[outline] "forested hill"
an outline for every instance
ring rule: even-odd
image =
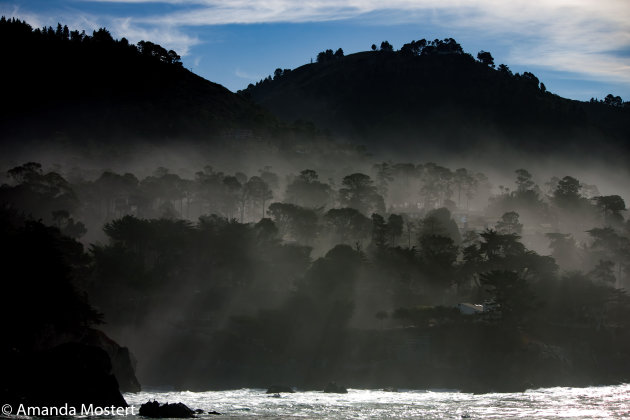
[[[603,101],[581,102],[562,98],[547,91],[543,83],[532,73],[515,74],[505,65],[495,65],[490,53],[481,51],[476,60],[451,38],[441,41],[413,41],[396,51],[385,41],[380,48],[345,56],[340,48],[335,54],[331,49],[320,53],[316,62],[291,70],[276,69],[274,75],[240,92],[286,120],[302,119],[312,121],[319,126],[353,140],[366,143],[372,150],[400,147],[404,150],[422,149],[433,145],[444,150],[469,150],[488,140],[525,150],[537,151],[542,150],[574,151],[581,153],[587,148],[626,150],[630,143],[630,107],[624,105],[620,98],[610,95]]]
[[[277,120],[269,113],[250,101],[196,75],[183,67],[177,54],[149,41],[142,41],[135,45],[125,39],[115,40],[105,28],[95,31],[90,35],[73,31],[62,25],[35,30],[25,22],[3,17],[0,21],[0,47],[3,52],[3,84],[0,122],[3,142],[12,142],[17,139],[51,139],[67,141],[71,143],[92,141],[113,143],[136,139],[156,141],[167,139],[208,139],[231,129],[263,131],[276,129]]]

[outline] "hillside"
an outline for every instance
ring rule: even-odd
[[[317,62],[289,71],[276,70],[275,76],[248,87],[242,93],[286,120],[308,120],[343,137],[366,144],[373,150],[393,149],[420,150],[433,147],[444,151],[453,150],[466,151],[488,141],[512,146],[519,150],[535,151],[548,150],[584,152],[584,148],[597,143],[599,150],[627,150],[630,143],[630,107],[610,106],[601,102],[587,103],[562,98],[547,91],[533,73],[513,74],[505,64],[495,68],[491,58],[483,62],[464,52],[453,39],[442,40],[407,43],[400,51],[386,50],[363,52],[345,56],[340,51],[333,55],[332,50],[319,54]]]
[[[138,139],[156,142],[169,139],[210,139],[232,129],[243,129],[262,134],[279,126],[274,116],[249,101],[231,92],[222,86],[203,79],[183,67],[177,53],[150,42],[141,41],[136,45],[130,44],[126,39],[114,40],[106,28],[95,31],[91,36],[60,26],[33,30],[26,22],[3,18],[0,22],[0,43],[5,59],[3,66],[4,80],[0,122],[3,143],[26,139],[35,139],[63,141],[73,144],[92,141],[96,143],[119,143]]]

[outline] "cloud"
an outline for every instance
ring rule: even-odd
[[[89,31],[95,30],[106,25],[99,22],[99,18],[88,13],[83,13],[76,10],[60,10],[43,13],[30,10],[19,5],[4,4],[0,5],[0,15],[18,18],[23,20],[35,28],[40,28],[44,26],[49,26],[56,27],[57,23],[62,22],[70,28],[75,29]]]
[[[201,40],[187,34],[191,26],[290,22],[294,23],[348,20],[376,25],[389,25],[427,22],[473,38],[492,38],[508,49],[508,64],[543,67],[548,69],[587,75],[591,77],[630,83],[630,56],[618,52],[630,49],[630,0],[480,0],[476,1],[456,0],[239,0],[83,0],[72,4],[77,5],[92,3],[117,3],[121,4],[162,3],[168,7],[147,7],[148,16],[99,18],[97,22],[107,24],[115,35],[125,36],[131,40],[149,39],[179,51],[183,55]]]
[[[235,75],[240,78],[252,81],[257,81],[262,79],[263,77],[259,75],[256,75],[243,71],[239,68],[238,67],[235,71]]]
[[[191,47],[200,43],[199,39],[183,32],[177,25],[163,24],[158,25],[143,23],[132,17],[120,17],[108,15],[97,15],[74,9],[70,11],[66,9],[44,13],[32,12],[15,5],[0,5],[0,15],[16,17],[24,20],[34,27],[51,26],[55,27],[59,21],[67,25],[70,29],[85,30],[88,34],[92,31],[105,26],[115,38],[125,37],[131,42],[136,43],[142,40],[149,40],[166,48],[175,50],[182,56],[186,56],[189,52]]]
[[[488,8],[452,21],[452,25],[462,29],[477,30],[484,28],[487,35],[514,40],[509,50],[507,60],[512,64],[544,67],[552,70],[584,74],[600,80],[615,80],[630,84],[630,57],[623,53],[630,47],[630,2],[611,0],[596,2],[574,0],[528,3],[518,1],[497,3],[495,8]]]
[[[107,26],[115,36],[126,37],[132,42],[136,43],[142,40],[148,40],[161,45],[169,49],[173,49],[183,56],[188,55],[190,48],[195,45],[201,42],[198,38],[190,36],[184,33],[175,25],[147,25],[136,22],[133,18],[128,17],[124,18],[117,18],[111,19],[110,25]]]

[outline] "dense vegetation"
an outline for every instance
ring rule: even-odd
[[[596,188],[569,176],[549,180],[545,194],[525,169],[516,170],[515,185],[492,195],[488,178],[463,168],[454,170],[431,163],[422,164],[382,162],[373,166],[369,174],[354,172],[343,176],[339,184],[321,180],[317,172],[309,169],[286,177],[265,166],[255,175],[221,173],[208,167],[189,180],[162,168],[140,180],[132,174],[105,173],[93,180],[83,179],[76,173],[63,176],[32,162],[10,170],[0,193],[4,208],[29,213],[55,227],[50,231],[78,237],[103,225],[106,240],[89,245],[90,270],[83,275],[84,287],[107,321],[106,330],[130,344],[137,354],[144,382],[190,388],[264,385],[280,380],[315,388],[334,377],[359,386],[452,386],[472,389],[517,388],[530,385],[603,383],[628,378],[622,360],[630,349],[629,322],[630,300],[623,290],[629,283],[630,225],[624,218],[625,204],[621,196],[599,196]],[[464,316],[455,306],[465,302],[483,305],[484,311]]]
[[[598,147],[592,152],[614,157],[614,150],[629,150],[630,108],[624,107],[622,99],[611,94],[602,101],[579,102],[562,98],[547,91],[545,85],[531,72],[513,73],[506,64],[495,65],[491,52],[480,51],[476,59],[452,39],[428,41],[423,39],[405,44],[397,52],[386,40],[380,47],[372,46],[373,51],[344,55],[340,48],[334,55],[331,49],[318,54],[316,62],[289,71],[278,69],[274,75],[240,92],[288,121],[298,119],[311,121],[339,136],[366,144],[373,150],[392,153],[397,148],[419,152],[436,151],[451,154],[488,152],[493,146],[506,146],[520,151],[551,152],[560,156],[575,155],[597,143]]]
[[[265,386],[278,382],[314,389],[334,379],[351,386],[448,387],[484,391],[522,389],[529,386],[598,384],[630,380],[630,222],[621,190],[602,195],[584,172],[571,176],[553,159],[556,176],[544,181],[522,168],[530,166],[521,158],[509,184],[491,178],[498,159],[475,162],[477,169],[428,162],[415,157],[431,149],[482,153],[481,139],[494,139],[503,147],[571,161],[571,151],[589,155],[615,153],[625,166],[629,131],[628,107],[614,95],[587,103],[566,100],[549,93],[532,73],[513,74],[505,64],[496,67],[491,53],[482,50],[475,60],[452,39],[406,43],[398,52],[386,40],[371,51],[346,56],[341,48],[318,54],[316,63],[275,74],[237,96],[181,67],[177,54],[145,40],[133,46],[123,39],[115,41],[104,28],[89,36],[61,26],[36,30],[16,19],[0,19],[0,44],[11,59],[6,68],[11,82],[4,91],[1,120],[5,150],[22,145],[33,162],[5,164],[5,176],[0,187],[0,227],[7,270],[1,289],[12,299],[2,309],[3,329],[10,337],[1,348],[5,365],[36,366],[25,355],[87,331],[115,356],[120,349],[90,327],[104,321],[101,329],[130,347],[138,359],[139,376],[145,385],[169,385],[181,389]],[[48,141],[55,147],[77,144],[109,158],[55,165],[17,140]],[[153,170],[156,142],[225,139],[207,150],[204,142],[191,144],[200,167],[188,160]],[[402,161],[372,155],[364,148],[335,143],[307,119],[339,134],[377,145],[388,157],[399,151],[408,156]],[[247,99],[247,95],[269,107],[284,118],[302,120],[288,127]],[[134,166],[127,147],[136,145],[146,158]],[[131,371],[131,358],[125,353],[119,369]],[[10,386],[17,373],[1,385]]]
[[[101,154],[110,149],[112,155],[130,147],[128,140],[158,143],[177,140],[214,141],[275,136],[276,141],[296,133],[307,135],[314,133],[282,125],[270,113],[219,85],[201,78],[183,67],[179,55],[149,41],[140,41],[136,46],[125,39],[115,40],[104,27],[89,35],[84,32],[70,31],[67,26],[48,27],[34,29],[24,21],[2,17],[0,21],[0,45],[5,55],[3,69],[6,79],[12,81],[4,86],[2,103],[0,107],[0,128],[5,149],[10,150],[19,141],[47,143]]]

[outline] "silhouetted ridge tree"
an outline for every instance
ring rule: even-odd
[[[331,61],[338,59],[343,58],[344,54],[343,50],[340,48],[333,53],[333,50],[329,49],[321,52],[317,54],[317,62],[320,63]]]
[[[105,27],[94,30],[91,36],[85,34],[85,32],[72,31],[65,25],[58,24],[56,30],[51,26],[34,29],[24,21],[13,18],[8,19],[3,15],[0,19],[0,37],[4,38],[13,37],[13,45],[25,47],[38,48],[33,42],[44,40],[49,41],[75,44],[82,43],[94,47],[98,46],[101,50],[115,48],[132,51],[142,56],[154,58],[165,63],[181,66],[180,56],[173,50],[168,51],[159,45],[148,41],[141,41],[136,45],[130,44],[126,38],[116,41]]]
[[[432,41],[424,39],[417,41],[412,41],[403,45],[403,46],[399,51],[404,54],[416,56],[422,55],[443,54],[463,54],[464,52],[460,44],[458,44],[453,38],[447,38],[443,40],[436,39]]]
[[[380,51],[389,52],[393,52],[393,46],[387,41],[383,41],[380,46]]]
[[[488,65],[490,67],[494,68],[494,59],[491,54],[490,52],[485,51],[481,50],[477,55],[478,60],[484,64]]]
[[[140,41],[137,46],[138,50],[143,56],[147,56],[156,58],[162,62],[169,64],[173,64],[181,66],[181,58],[175,51],[171,50],[167,50],[159,45],[153,43],[148,41]]]
[[[3,140],[17,138],[57,140],[65,145],[86,144],[92,140],[123,143],[123,139],[141,139],[156,141],[184,137],[188,140],[224,138],[235,128],[251,130],[251,137],[272,132],[280,137],[291,132],[289,126],[279,124],[274,117],[248,100],[232,93],[223,87],[198,77],[182,66],[181,58],[177,53],[145,39],[134,45],[124,38],[116,41],[105,27],[94,31],[91,35],[62,26],[33,29],[24,21],[2,17],[0,21],[0,46],[11,60],[5,63],[4,70],[7,78],[13,81],[3,92],[9,99],[0,105],[0,127],[4,132]]]

